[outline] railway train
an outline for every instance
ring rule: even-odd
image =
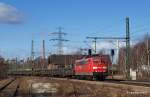
[[[9,74],[14,75],[29,75],[46,76],[63,77],[68,77],[82,79],[91,79],[104,80],[107,75],[108,77],[109,66],[111,66],[111,63],[109,55],[91,55],[93,56],[88,56],[81,59],[75,61],[75,64],[71,65],[68,65],[68,66],[64,68],[62,67],[63,68],[51,69],[52,70],[46,69],[34,69],[18,70],[10,71]]]

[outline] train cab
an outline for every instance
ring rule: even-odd
[[[95,78],[99,80],[101,80],[105,79],[105,78],[108,74],[108,68],[111,64],[109,57],[110,56],[105,57],[107,56],[93,56],[95,57],[84,58],[80,60],[77,60],[75,63],[74,72],[75,70],[75,75],[78,76],[82,77]]]

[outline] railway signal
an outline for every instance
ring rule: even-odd
[[[114,49],[111,49],[111,56],[114,56],[115,52],[114,53]]]
[[[112,80],[113,78],[113,63],[114,53],[115,55],[114,49],[111,49],[111,54],[112,64],[111,71],[112,75],[111,73],[112,76]]]
[[[92,54],[92,49],[88,49],[88,55],[91,56]]]

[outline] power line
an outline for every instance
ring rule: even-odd
[[[42,45],[42,57],[43,55],[42,62],[42,67],[46,67],[44,66],[46,62],[45,61],[45,40],[43,40]]]
[[[101,30],[102,32],[104,32],[104,33],[118,32],[118,31],[116,31],[115,27],[121,26],[122,29],[122,26],[120,24],[116,24],[116,25],[110,24],[102,27],[100,26],[100,27],[98,26],[98,28],[100,28],[99,30]],[[95,35],[96,34],[96,35],[99,34],[99,32],[98,31],[93,33],[89,33],[88,36]],[[119,19],[119,20],[117,19],[117,21],[115,21],[115,24],[117,22],[117,23],[124,22],[122,21],[122,18]],[[100,33],[103,34],[103,33]],[[100,27],[101,27],[101,28]],[[115,30],[115,31],[114,30]]]
[[[92,43],[93,41],[94,43],[94,49],[96,55],[96,49],[97,39],[100,37],[87,37],[87,39],[93,39]]]
[[[130,26],[129,19],[127,16],[126,21],[126,57],[125,64],[126,68],[125,66],[126,75],[126,79],[130,80],[130,66],[129,62],[130,58]]]
[[[53,38],[49,40],[52,41],[56,41],[59,42],[55,45],[58,47],[58,53],[59,55],[63,54],[63,42],[70,41],[65,39],[64,40],[63,36],[68,34],[63,32],[62,31],[63,28],[61,27],[56,28],[58,29],[58,32],[54,32],[50,34],[58,36],[56,37],[58,38]]]
[[[43,46],[42,44],[43,47],[43,51],[42,49],[43,53],[43,59],[45,59],[45,40],[43,40]]]
[[[34,49],[34,41],[32,39],[31,44],[31,59],[33,62],[35,54]]]
[[[150,26],[146,27],[144,27],[144,28],[133,31],[132,31],[131,35],[136,34],[140,32],[147,31],[145,30],[150,30]]]
[[[129,63],[130,55],[130,28],[128,27],[130,27],[129,23],[129,19],[127,16],[126,21],[126,37],[85,37],[88,39],[93,39],[93,41],[95,45],[95,54],[96,52],[96,45],[97,39],[107,39],[105,40],[109,39],[113,39],[114,41],[114,39],[119,40],[121,39],[122,41],[122,39],[125,40],[126,40],[126,58],[125,65],[126,79],[128,79],[129,81],[130,77],[130,67]]]
[[[96,48],[97,40],[100,39],[105,39],[103,40],[107,39],[105,40],[114,39],[119,40],[119,39],[123,40],[121,39],[127,39],[124,37],[85,37],[88,39],[93,39],[92,43],[93,41],[94,43],[94,50],[96,54]]]

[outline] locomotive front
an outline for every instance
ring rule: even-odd
[[[74,68],[75,73],[75,77],[76,76],[80,78],[87,78],[85,79],[89,78],[100,80],[104,80],[107,75],[108,77],[108,68],[111,64],[109,56],[93,56],[79,60],[77,60]]]

